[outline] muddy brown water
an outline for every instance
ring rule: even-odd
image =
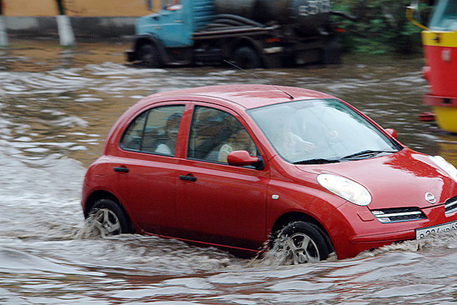
[[[330,304],[412,303],[449,304],[457,301],[457,234],[451,234],[419,241],[411,241],[387,247],[346,260],[335,260],[300,266],[278,266],[274,259],[250,260],[236,258],[218,249],[193,247],[181,242],[137,235],[128,235],[107,239],[87,238],[80,206],[81,183],[87,167],[101,152],[104,139],[111,126],[123,111],[143,97],[161,91],[207,85],[238,83],[269,83],[315,89],[343,98],[369,115],[383,126],[396,129],[400,141],[416,150],[435,155],[440,154],[457,166],[457,136],[441,131],[435,126],[418,121],[417,116],[429,108],[421,104],[421,97],[427,90],[427,85],[421,76],[422,58],[404,58],[348,56],[342,65],[327,67],[311,66],[305,68],[255,71],[259,78],[224,67],[154,69],[140,69],[124,65],[123,51],[130,46],[125,43],[79,43],[75,49],[62,49],[53,41],[14,41],[10,50],[0,50],[0,284],[0,304],[301,304],[305,303]]]

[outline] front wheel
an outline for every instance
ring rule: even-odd
[[[125,212],[121,209],[117,203],[109,199],[102,199],[97,201],[91,209],[89,213],[89,219],[92,221],[94,228],[100,236],[107,237],[124,233],[133,233],[133,228],[129,219]]]
[[[329,254],[329,250],[324,237],[316,226],[310,223],[302,221],[298,221],[287,224],[279,233],[274,243],[274,249],[280,253],[281,263],[286,264],[300,264],[317,262],[328,258]]]
[[[150,68],[159,68],[163,66],[160,57],[158,50],[156,47],[150,44],[144,44],[139,48],[138,53],[138,57],[140,61],[141,65]]]

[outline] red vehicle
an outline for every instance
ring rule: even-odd
[[[453,133],[457,133],[457,65],[455,58],[457,55],[457,0],[438,0],[435,5],[430,20],[428,28],[414,20],[414,13],[418,8],[418,1],[413,1],[407,10],[407,18],[413,23],[423,29],[422,36],[426,65],[423,70],[425,78],[430,85],[430,92],[424,96],[424,103],[428,105],[432,106],[436,120],[440,128]],[[426,114],[423,118],[427,118]]]
[[[442,158],[428,156],[409,149],[395,139],[395,131],[382,128],[352,106],[332,96],[314,91],[290,87],[277,87],[265,85],[229,85],[198,88],[155,94],[143,99],[121,116],[108,135],[103,154],[88,170],[84,184],[82,204],[84,215],[91,218],[102,236],[134,232],[178,239],[203,245],[212,245],[239,252],[255,254],[262,250],[267,240],[284,252],[284,260],[294,263],[307,263],[325,259],[335,250],[338,259],[352,257],[363,251],[400,241],[423,238],[431,233],[457,230],[457,170]]]

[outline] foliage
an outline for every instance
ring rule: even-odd
[[[421,49],[420,29],[407,21],[405,16],[406,8],[412,0],[336,0],[334,4],[334,10],[339,11],[344,11],[358,18],[355,22],[335,16],[334,19],[339,26],[345,30],[343,37],[344,44],[346,51],[361,53],[367,53],[376,54],[392,52],[407,54],[419,52]],[[431,8],[426,4],[421,4],[421,13],[425,15],[429,14]]]

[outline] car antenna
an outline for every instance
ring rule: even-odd
[[[223,61],[236,68],[237,69],[238,69],[260,80],[263,80],[254,73],[246,70],[231,62],[227,60],[223,59]],[[267,79],[265,79],[268,83],[270,85],[276,89],[287,95],[289,98],[289,99],[293,100],[294,98],[292,95],[273,84]]]

